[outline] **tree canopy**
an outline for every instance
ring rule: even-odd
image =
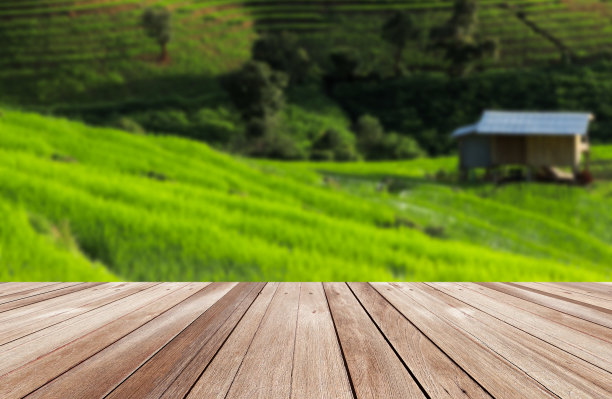
[[[479,31],[478,8],[477,0],[455,0],[452,14],[449,20],[443,25],[433,29],[431,33],[433,41],[433,47],[444,51],[445,59],[450,62],[449,71],[450,76],[465,76],[473,69],[475,64],[487,57],[496,57],[498,52],[498,41],[491,39],[482,39]]]
[[[389,43],[395,48],[394,63],[395,75],[398,76],[401,74],[401,59],[404,51],[409,41],[418,39],[419,31],[416,27],[412,15],[406,11],[398,11],[391,16],[384,24],[382,30],[382,38]]]
[[[167,60],[168,56],[167,49],[167,44],[171,38],[171,15],[170,11],[162,7],[150,7],[144,11],[141,22],[146,34],[160,45],[161,51],[160,60],[162,61]]]

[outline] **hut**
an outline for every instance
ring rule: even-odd
[[[528,171],[545,169],[552,172],[555,167],[570,167],[577,174],[583,153],[589,153],[588,134],[589,123],[593,120],[593,115],[589,113],[567,112],[529,112],[485,111],[477,123],[459,128],[453,132],[452,137],[458,140],[459,148],[459,169],[464,173],[473,168],[484,168],[491,169],[509,165],[527,167]]]

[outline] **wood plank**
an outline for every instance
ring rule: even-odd
[[[200,376],[213,358],[244,316],[246,312],[261,293],[262,289],[266,287],[266,283],[250,283],[250,285],[255,287],[240,305],[223,324],[194,358],[189,364],[164,392],[161,398],[172,399],[179,397],[185,397]]]
[[[491,398],[491,396],[411,323],[372,287],[366,283],[349,283],[349,286],[375,322],[430,397],[441,398]]]
[[[290,397],[292,364],[296,332],[296,326],[300,289],[300,283],[281,283],[277,290],[248,351],[232,385],[226,398],[252,398],[267,399],[286,398]]]
[[[507,283],[515,286],[555,298],[570,302],[595,309],[604,313],[612,314],[612,301],[593,297],[588,295],[579,294],[574,292],[538,283]]]
[[[587,290],[574,285],[561,283],[549,282],[538,282],[538,285],[559,290],[558,292],[566,293],[576,299],[573,295],[579,295],[587,299],[583,300],[586,302],[591,298],[595,298],[600,301],[604,303],[603,307],[610,308],[612,304],[612,295],[608,295],[591,290]]]
[[[61,313],[74,311],[75,304],[85,304],[92,301],[92,297],[95,300],[108,295],[113,292],[128,288],[140,287],[144,289],[156,283],[104,283],[99,285],[48,300],[41,303],[35,303],[22,307],[1,313],[0,316],[0,323],[7,323],[18,320],[37,318],[42,312],[46,315],[52,315]]]
[[[511,326],[493,317],[424,284],[416,283],[401,286],[402,291],[414,301],[421,303],[443,318],[487,345],[491,349],[521,369],[552,392],[561,397],[606,397],[612,390],[612,380],[609,373],[595,366],[575,357],[560,349]]]
[[[498,300],[493,299],[470,289],[463,285],[448,283],[435,283],[428,285],[494,317],[527,333],[551,344],[607,371],[612,373],[612,345],[591,335],[582,333],[573,329],[563,328],[556,323],[532,313],[523,311]]]
[[[594,323],[529,301],[486,287],[476,283],[459,283],[459,286],[478,292],[479,294],[514,307],[520,310],[521,313],[531,313],[556,323],[564,327],[581,332],[608,343],[612,343],[612,329]]]
[[[0,304],[4,304],[8,302],[11,302],[42,294],[47,292],[56,290],[67,287],[72,286],[78,285],[84,283],[72,282],[68,282],[66,283],[58,283],[50,285],[45,285],[41,287],[29,289],[24,292],[20,292],[12,294],[5,295],[0,297]]]
[[[142,326],[96,354],[66,372],[26,397],[30,398],[63,399],[70,397],[81,398],[99,398],[107,395],[163,347],[237,285],[234,283],[216,283],[208,286],[178,305]]]
[[[187,328],[165,346],[112,392],[108,395],[107,399],[151,398],[170,397],[175,398],[184,397],[241,318],[263,288],[266,283],[240,283],[210,308]]]
[[[612,299],[612,288],[600,283],[590,283],[573,282],[569,283],[554,283],[554,284],[563,288],[570,289],[577,289],[585,293],[607,299]]]
[[[11,342],[3,346],[0,355],[0,376],[61,347],[80,337],[90,333],[123,316],[139,309],[156,300],[165,301],[165,296],[184,287],[185,283],[162,283],[141,291],[88,312],[64,321]]]
[[[591,308],[569,302],[517,287],[504,283],[477,283],[483,286],[489,288],[553,309],[600,325],[608,328],[612,328],[612,318],[608,315]]]
[[[0,345],[4,345],[14,340],[90,311],[158,284],[159,283],[145,283],[117,284],[111,283],[79,291],[39,303],[29,305],[0,314]]]
[[[496,353],[492,351],[482,342],[440,317],[438,313],[423,303],[415,301],[404,292],[398,284],[376,283],[371,285],[437,346],[482,386],[494,397],[501,398],[521,399],[526,398],[558,398],[520,369]]]
[[[296,345],[294,355],[291,389],[291,399],[333,399],[354,398],[340,349],[333,322],[323,287],[321,283],[302,283],[299,304],[296,338]]]
[[[15,398],[22,397],[62,374],[82,361],[92,356],[101,350],[182,302],[205,287],[209,283],[191,283],[189,284],[181,284],[178,289],[169,291],[168,294],[152,299],[148,304],[120,317],[101,327],[35,359],[13,371],[0,377],[0,398]]]
[[[248,350],[278,287],[278,283],[268,283],[225,343],[188,394],[187,399],[194,399],[199,398],[206,399],[224,399]]]
[[[19,294],[19,297],[7,296],[7,298],[14,297],[10,300],[7,300],[0,304],[0,313],[21,307],[40,302],[71,293],[103,284],[104,283],[93,282],[95,283],[72,283],[60,284],[49,287],[48,286],[35,290],[24,297]]]
[[[7,282],[0,287],[0,298],[3,298],[9,295],[13,295],[17,294],[20,295],[27,296],[29,292],[41,288],[48,287],[59,284],[59,282],[43,282],[39,283],[17,282]]]
[[[358,399],[375,398],[403,399],[412,398],[426,398],[413,378],[373,323],[346,284],[342,283],[325,283],[324,286],[328,301],[355,392]]]

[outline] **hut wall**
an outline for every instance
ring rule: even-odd
[[[492,162],[494,165],[525,164],[526,160],[526,137],[517,135],[501,135],[497,136],[492,136],[491,148],[492,156]]]
[[[579,164],[581,155],[581,139],[579,135],[571,136],[522,136],[501,135],[497,136],[492,136],[491,149],[493,165],[526,165],[535,167],[546,166],[576,166]]]
[[[526,150],[527,155],[526,160],[526,164],[532,166],[577,166],[580,159],[580,136],[528,136],[526,142],[527,145]]]
[[[464,169],[469,168],[487,167],[491,165],[491,137],[489,136],[470,135],[463,138],[459,141],[460,153],[460,167]]]

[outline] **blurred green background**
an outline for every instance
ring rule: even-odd
[[[0,8],[0,280],[597,280],[612,279],[612,36],[609,31],[612,1],[523,1],[260,1],[6,0]],[[483,181],[479,173],[464,183],[458,180],[456,146],[449,136],[455,127],[475,122],[484,109],[591,111],[597,116],[590,130],[593,183],[587,187],[526,182],[498,185]]]

